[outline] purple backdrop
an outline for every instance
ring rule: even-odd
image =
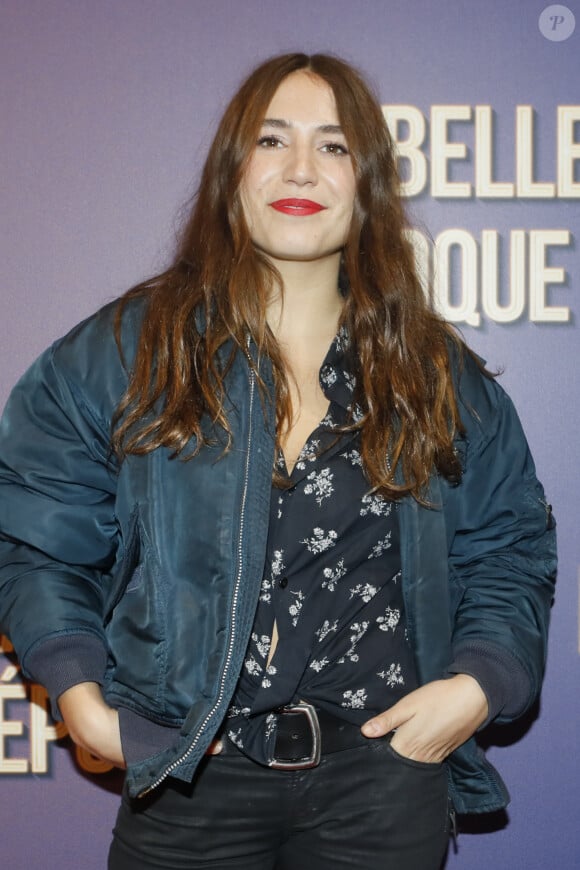
[[[538,718],[497,736],[489,754],[505,776],[513,797],[506,820],[494,819],[495,830],[462,835],[447,868],[575,868],[580,866],[580,754],[576,751],[580,718],[578,494],[580,482],[576,445],[580,422],[578,375],[580,368],[578,233],[580,186],[580,4],[575,0],[542,16],[545,0],[466,0],[459,2],[364,0],[171,0],[25,0],[0,0],[0,45],[2,141],[2,254],[0,261],[3,342],[0,375],[0,405],[20,373],[46,345],[91,311],[163,265],[216,121],[239,80],[260,58],[285,50],[332,50],[366,70],[386,106],[409,106],[397,130],[402,141],[416,132],[419,144],[405,165],[417,193],[409,201],[417,223],[431,233],[439,252],[438,276],[443,308],[457,317],[469,341],[495,367],[505,367],[503,382],[516,401],[559,524],[561,564],[546,683]],[[0,655],[0,853],[5,868],[103,868],[118,796],[119,774],[89,774],[65,741],[56,742],[34,686],[30,702],[9,657]],[[464,324],[465,311],[481,315],[479,327]],[[560,39],[571,27],[571,11],[579,25],[567,39]]]

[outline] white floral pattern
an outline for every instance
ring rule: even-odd
[[[263,688],[269,688],[272,684],[269,678],[275,675],[277,672],[277,668],[270,664],[267,666],[266,671],[267,676],[264,676],[262,679],[261,684]]]
[[[347,388],[351,393],[355,391],[356,385],[356,380],[355,376],[348,372],[343,370],[343,375],[345,383]]]
[[[365,494],[362,499],[362,506],[360,510],[360,516],[366,516],[369,514],[376,516],[387,516],[391,513],[392,507],[392,503],[387,501],[379,494]]]
[[[329,664],[329,658],[324,657],[319,660],[313,659],[310,663],[309,667],[318,673],[325,667]]]
[[[315,499],[319,506],[322,506],[323,501],[331,496],[334,492],[334,488],[332,484],[333,476],[329,468],[323,468],[320,472],[312,471],[307,477],[308,482],[304,487],[304,493],[307,495],[315,494]]]
[[[235,718],[241,716],[247,717],[251,711],[251,707],[242,707],[235,705],[231,705],[228,711],[227,716],[229,718]]]
[[[251,636],[257,650],[260,655],[263,659],[267,658],[270,649],[271,643],[271,639],[269,635],[264,634],[260,636],[254,631]]]
[[[391,547],[391,539],[392,533],[390,530],[385,537],[377,542],[373,547],[370,554],[368,555],[367,559],[379,558],[385,551]]]
[[[378,624],[381,631],[394,631],[399,623],[401,614],[399,609],[395,608],[387,607],[384,612],[384,615],[377,617],[376,621]]]
[[[303,605],[305,597],[302,591],[299,590],[290,592],[294,597],[294,601],[288,608],[289,613],[292,618],[292,625],[296,627]]]
[[[338,627],[338,620],[334,620],[332,623],[328,620],[325,620],[323,624],[315,632],[315,634],[318,638],[319,643],[323,641],[330,632],[336,632]]]
[[[344,558],[341,558],[338,562],[335,568],[327,567],[323,569],[323,575],[325,579],[322,582],[322,588],[331,592],[335,591],[338,581],[347,574],[347,570],[344,564]]]
[[[389,687],[393,688],[398,685],[404,685],[404,680],[402,673],[401,665],[399,664],[392,663],[386,671],[377,672],[377,676],[384,680]]]
[[[299,471],[305,471],[307,462],[312,463],[316,461],[318,457],[320,449],[320,439],[310,438],[303,447],[295,464],[295,469]]]
[[[272,713],[267,715],[265,722],[265,734],[267,740],[276,729],[276,716]]]
[[[362,457],[360,451],[355,448],[350,449],[352,450],[347,451],[341,455],[343,458],[348,459],[353,466],[362,468]]]
[[[262,673],[262,667],[255,658],[253,654],[245,660],[244,665],[248,673],[253,676],[256,676]]]
[[[285,569],[285,566],[283,561],[284,553],[285,552],[281,549],[274,551],[273,556],[271,563],[271,572],[273,577],[276,578],[280,576]]]
[[[351,411],[354,422],[359,422],[363,419],[364,415],[363,411],[358,404],[353,404]]]
[[[338,664],[342,664],[347,660],[354,663],[359,662],[359,654],[357,651],[357,646],[368,630],[370,624],[369,621],[363,621],[361,622],[356,622],[350,626],[350,631],[353,632],[350,636],[350,645],[345,654],[345,655],[338,660]]]
[[[336,383],[338,376],[335,368],[331,366],[324,366],[320,371],[320,382],[322,386],[328,388],[332,386]]]
[[[416,685],[413,657],[407,640],[402,598],[397,510],[393,503],[370,491],[364,474],[359,431],[342,428],[362,411],[350,408],[356,381],[335,345],[320,370],[320,383],[329,401],[329,411],[303,447],[289,476],[281,453],[278,457],[278,470],[289,479],[283,487],[272,490],[265,568],[257,609],[240,678],[229,712],[232,738],[254,759],[268,765],[275,751],[274,740],[278,717],[271,712],[300,698],[331,708],[348,720],[360,724],[369,716],[381,712]],[[275,656],[271,655],[274,625],[279,636]],[[348,342],[348,333],[342,330],[334,345]]]
[[[330,412],[328,412],[322,421],[320,425],[328,429],[332,429],[336,428],[339,424],[334,420]]]
[[[312,537],[302,540],[301,543],[306,545],[310,553],[321,553],[336,545],[337,533],[335,530],[330,530],[326,533],[321,527],[315,527],[313,531]]]
[[[261,584],[260,601],[267,603],[271,603],[272,591],[272,580],[268,577],[264,577]]]
[[[355,690],[348,690],[343,693],[342,707],[354,709],[364,709],[367,698],[367,693],[363,687]]]
[[[378,588],[367,582],[363,584],[359,584],[355,587],[350,589],[350,595],[351,599],[358,596],[367,604],[378,592]]]
[[[242,749],[244,748],[244,744],[241,736],[242,732],[242,727],[240,727],[235,731],[230,729],[227,733],[228,738],[239,748]]]
[[[334,346],[337,353],[343,355],[350,347],[350,336],[348,331],[345,326],[341,326],[334,340]]]

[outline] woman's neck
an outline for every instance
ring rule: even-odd
[[[274,263],[282,279],[282,288],[273,293],[267,312],[268,325],[276,338],[286,372],[290,413],[278,435],[288,469],[290,473],[306,440],[327,412],[328,401],[319,384],[319,371],[339,323],[343,302],[338,286],[340,254],[330,258],[312,263],[286,261]]]
[[[286,262],[281,269],[279,263],[276,264],[283,281],[283,290],[275,292],[268,307],[267,316],[268,324],[282,347],[293,347],[323,343],[329,344],[336,332],[344,300],[338,288],[338,262],[320,263]]]

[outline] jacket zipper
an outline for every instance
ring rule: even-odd
[[[250,368],[250,388],[249,411],[250,421],[248,433],[248,447],[244,472],[244,480],[240,512],[240,520],[238,544],[238,557],[237,574],[232,601],[231,614],[232,614],[230,634],[225,664],[221,677],[218,696],[215,703],[204,719],[194,739],[184,754],[169,765],[158,778],[155,782],[138,794],[139,799],[156,788],[181,764],[191,755],[209,722],[221,705],[224,697],[224,686],[231,663],[236,632],[236,615],[243,568],[242,544],[244,533],[246,506],[249,477],[250,448],[252,437],[252,429],[255,382],[256,377],[254,371]]]

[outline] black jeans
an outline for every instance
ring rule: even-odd
[[[368,745],[325,755],[318,767],[300,771],[280,771],[262,767],[237,752],[206,757],[192,785],[170,779],[150,796],[132,801],[123,796],[109,858],[109,870],[146,870],[159,867],[168,870],[227,870],[372,870],[438,870],[445,856],[448,840],[448,806],[446,765],[417,763],[400,757],[384,739],[369,739]]]

